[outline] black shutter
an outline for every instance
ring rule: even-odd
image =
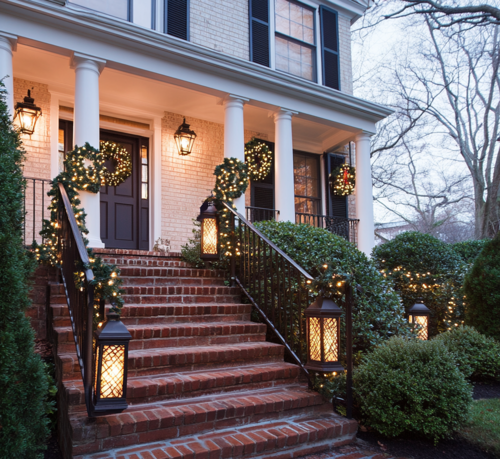
[[[269,67],[270,65],[269,20],[269,0],[249,0],[250,34],[250,61]]]
[[[331,88],[340,90],[339,51],[338,24],[338,17],[335,11],[320,5],[321,40],[322,52],[323,84]]]
[[[164,20],[165,28],[165,33],[185,40],[189,40],[189,0],[165,0],[165,22]]]
[[[347,196],[338,196],[333,194],[330,187],[330,182],[329,180],[331,172],[336,168],[346,162],[345,157],[341,155],[337,155],[329,153],[324,154],[325,162],[325,168],[326,178],[325,176],[327,203],[327,212],[328,216],[333,216],[347,218],[348,216],[348,205]]]

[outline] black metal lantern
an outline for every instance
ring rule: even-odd
[[[345,370],[339,362],[340,346],[340,320],[342,311],[333,300],[319,296],[305,311],[305,315],[307,323],[308,358],[306,366],[308,370],[323,372],[340,372]]]
[[[191,154],[193,145],[197,135],[194,131],[190,129],[190,125],[186,123],[184,118],[183,124],[179,126],[177,130],[174,135],[179,154],[182,155],[187,155]]]
[[[421,328],[418,332],[418,338],[424,340],[428,340],[428,332],[430,311],[423,303],[423,299],[418,299],[416,303],[410,308],[409,313],[409,323],[420,325]]]
[[[201,222],[200,258],[203,260],[213,260],[219,258],[219,228],[217,210],[212,199],[202,205],[200,209],[200,214],[197,220]]]
[[[31,135],[34,133],[37,120],[41,116],[42,112],[41,108],[34,104],[34,100],[31,96],[31,92],[32,91],[28,90],[28,95],[24,98],[24,102],[18,102],[15,107],[15,113],[14,120],[18,119],[17,120],[20,127],[22,133]]]
[[[107,322],[95,332],[95,345],[96,349],[95,362],[94,403],[94,410],[95,414],[107,414],[120,412],[127,408],[126,396],[127,374],[128,348],[131,335],[116,313],[107,313]]]

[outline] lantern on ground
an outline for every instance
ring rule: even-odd
[[[31,92],[32,91],[28,90],[28,95],[24,98],[24,102],[18,102],[15,107],[15,113],[14,120],[17,120],[17,124],[19,124],[21,132],[27,134],[31,135],[34,133],[37,120],[41,116],[42,112],[41,108],[34,104],[34,100],[31,96]]]
[[[339,361],[340,345],[340,320],[342,311],[333,300],[319,296],[305,311],[307,326],[308,360],[306,366],[308,370],[323,372],[340,372],[344,370]]]
[[[418,299],[416,303],[410,308],[409,313],[409,323],[420,325],[420,328],[418,332],[418,338],[424,340],[428,340],[428,332],[430,311],[423,303],[423,299]]]
[[[96,350],[95,361],[94,404],[94,412],[97,414],[106,414],[120,412],[127,408],[126,395],[127,373],[128,347],[131,336],[124,324],[120,320],[119,315],[115,313],[107,313],[107,322],[95,332],[95,346]]]
[[[184,156],[191,154],[193,145],[197,135],[194,131],[190,129],[190,125],[186,123],[184,117],[184,120],[175,133],[174,136],[179,154]]]
[[[200,258],[205,261],[219,259],[219,230],[217,210],[212,200],[210,200],[201,207],[198,219],[201,223],[201,233],[200,254]]]

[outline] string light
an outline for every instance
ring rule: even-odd
[[[333,171],[330,175],[329,179],[332,192],[336,195],[343,196],[351,195],[353,193],[355,186],[355,168],[345,163],[344,163]]]
[[[265,143],[261,142],[254,138],[245,145],[245,161],[248,167],[248,172],[250,180],[255,181],[261,181],[267,177],[271,170],[272,166],[272,160],[273,156],[271,151]]]
[[[110,172],[104,165],[101,175],[101,186],[117,186],[125,181],[132,173],[132,160],[130,155],[125,148],[113,142],[107,141],[101,141],[100,146],[100,152],[104,160],[112,160],[115,164],[115,172]]]

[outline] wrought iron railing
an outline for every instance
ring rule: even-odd
[[[307,357],[306,323],[304,312],[312,301],[307,285],[314,280],[309,274],[273,243],[238,212],[223,203],[224,207],[229,210],[232,239],[232,246],[238,248],[240,255],[231,259],[231,277],[234,282],[241,287],[244,293],[266,323],[277,341],[285,346],[291,359],[301,367],[307,376],[308,372],[304,367]]]
[[[24,245],[30,245],[35,241],[38,243],[44,243],[43,238],[39,234],[42,228],[44,218],[50,218],[48,207],[51,201],[47,194],[51,186],[51,180],[37,178],[25,177],[26,183],[26,187],[24,195],[24,211],[25,217],[24,221],[23,234]]]
[[[94,287],[92,283],[94,276],[92,270],[84,267],[90,260],[68,196],[63,184],[59,183],[60,198],[58,204],[58,220],[57,224],[58,236],[58,257],[69,310],[76,348],[76,352],[84,385],[85,399],[89,416],[93,416],[92,390],[93,376],[93,327]],[[104,303],[100,301],[100,313],[104,315]],[[77,284],[76,275],[80,278]]]
[[[246,218],[249,222],[253,223],[261,221],[273,220],[277,220],[277,217],[280,213],[280,211],[275,209],[261,208],[260,207],[248,206],[246,209]]]
[[[357,219],[346,218],[304,213],[296,213],[296,223],[302,223],[317,227],[326,229],[332,233],[340,236],[344,238],[348,241],[354,244],[357,244],[357,227],[359,220]]]

